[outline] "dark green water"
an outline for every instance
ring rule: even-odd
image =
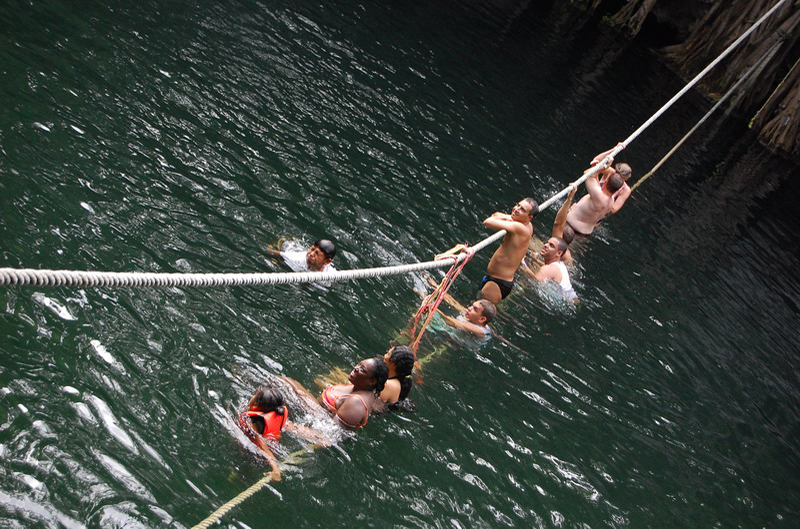
[[[614,146],[682,86],[643,51],[614,52],[613,38],[599,32],[560,38],[569,21],[554,15],[526,12],[527,32],[500,15],[456,4],[203,2],[65,3],[6,3],[0,9],[0,208],[0,266],[127,271],[283,271],[264,256],[263,247],[281,236],[308,241],[327,235],[341,247],[335,262],[340,270],[421,261],[461,241],[476,242],[487,235],[480,220],[528,195],[544,200],[575,178],[595,153]],[[524,280],[494,328],[516,347],[495,340],[478,350],[452,349],[426,364],[424,384],[413,393],[418,413],[374,417],[366,429],[284,471],[284,478],[223,518],[230,526],[585,527],[796,527],[798,523],[798,316],[797,167],[764,154],[746,130],[710,126],[697,136],[579,251],[576,286],[584,305],[571,313]],[[403,276],[338,284],[328,294],[309,287],[127,289],[7,288],[2,290],[0,389],[0,516],[3,527],[191,526],[259,479],[266,466],[233,429],[227,414],[269,376],[285,373],[312,387],[315,375],[382,352],[417,307],[412,278]],[[623,154],[640,176],[704,113],[708,104],[694,96],[682,101]],[[454,288],[458,299],[470,300],[491,254],[479,253]],[[546,234],[555,212],[547,210],[535,223]],[[284,456],[301,446],[289,437],[281,449]]]

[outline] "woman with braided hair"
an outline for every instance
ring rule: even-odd
[[[413,382],[411,377],[415,361],[415,355],[412,349],[406,345],[392,347],[383,357],[388,369],[388,378],[384,388],[380,395],[380,399],[385,403],[391,406],[405,400],[413,386]]]

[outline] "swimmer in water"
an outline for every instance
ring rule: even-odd
[[[327,239],[319,239],[313,243],[311,247],[305,252],[299,251],[282,251],[268,246],[267,251],[268,255],[275,257],[281,257],[292,270],[296,272],[312,271],[313,272],[332,272],[336,271],[332,263],[332,261],[336,254],[336,247],[333,242]]]
[[[400,345],[391,348],[383,357],[385,363],[388,369],[388,378],[383,389],[380,394],[380,399],[388,405],[397,407],[401,402],[405,401],[413,385],[412,375],[415,361],[415,355],[413,351],[410,347],[404,345]]]
[[[480,337],[490,337],[492,334],[489,324],[494,318],[497,312],[494,304],[491,301],[484,299],[474,301],[469,307],[464,308],[461,315],[456,319],[439,311],[439,313],[447,324],[454,327]]]
[[[318,402],[299,382],[287,377],[283,378],[309,406],[314,407],[319,405],[335,418],[338,424],[348,429],[355,430],[361,428],[367,424],[371,412],[376,408],[382,406],[379,396],[383,390],[389,374],[388,368],[381,356],[360,361],[353,369],[348,377],[350,384],[328,386],[322,393]]]
[[[506,233],[501,244],[491,258],[481,285],[481,297],[496,304],[508,296],[514,285],[514,277],[527,250],[530,239],[533,233],[532,219],[539,213],[538,203],[532,198],[527,198],[522,200],[513,207],[511,214],[497,212],[483,221],[485,227],[498,231],[505,229]]]
[[[553,281],[561,287],[561,291],[565,299],[577,304],[580,301],[572,286],[567,269],[561,258],[564,252],[567,251],[567,245],[563,238],[555,237],[551,237],[544,245],[540,252],[540,256],[544,260],[544,264],[540,266],[538,270],[534,271],[529,267],[524,267],[523,270],[527,275],[538,282]]]
[[[260,387],[251,398],[246,411],[238,413],[238,425],[243,432],[262,452],[270,464],[271,470],[270,474],[273,481],[281,481],[281,475],[275,455],[267,444],[267,440],[280,440],[281,432],[285,430],[318,444],[329,446],[330,442],[322,433],[310,428],[289,421],[289,412],[282,395],[273,387]]]

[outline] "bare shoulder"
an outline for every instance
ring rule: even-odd
[[[530,237],[533,235],[533,223],[522,224],[521,222],[512,222],[511,229],[515,235],[520,235]]]

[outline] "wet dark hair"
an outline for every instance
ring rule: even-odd
[[[415,356],[413,350],[409,347],[404,345],[396,346],[392,349],[390,358],[395,367],[396,374],[401,386],[401,390],[399,395],[398,400],[403,400],[406,398],[413,386],[413,381],[411,377],[415,361]]]
[[[282,416],[286,413],[286,408],[283,396],[279,391],[269,386],[265,387],[263,386],[258,388],[253,397],[253,402],[262,413],[268,413],[273,411]],[[266,422],[264,418],[260,416],[253,416],[249,418],[254,430],[260,435],[263,435],[266,427]]]
[[[568,225],[564,225],[562,232],[562,239],[569,245],[574,239],[575,233],[572,227]]]
[[[482,307],[483,307],[482,316],[486,318],[486,323],[487,325],[495,318],[497,311],[495,304],[490,301],[485,299],[478,300]]]
[[[623,179],[619,174],[615,172],[608,177],[606,184],[609,190],[612,194],[614,193],[623,187],[624,183]]]
[[[271,411],[275,411],[281,415],[285,412],[285,401],[283,395],[276,389],[270,386],[263,386],[258,388],[253,397],[255,404],[261,412],[267,413]]]
[[[562,253],[562,255],[567,251],[568,247],[567,243],[563,238],[559,237],[553,237],[557,242],[557,247]]]
[[[540,209],[537,201],[530,197],[528,197],[523,200],[527,202],[531,205],[531,209],[530,216],[533,219],[539,213]]]
[[[389,375],[388,369],[382,357],[374,357],[370,360],[373,360],[374,368],[373,377],[376,381],[376,384],[373,390],[378,396],[384,388]]]
[[[313,243],[313,246],[316,246],[322,251],[326,258],[331,259],[336,255],[336,248],[333,242],[327,239],[319,239]]]

